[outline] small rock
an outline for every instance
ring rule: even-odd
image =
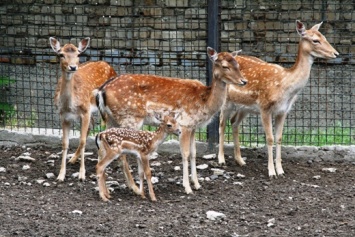
[[[207,154],[209,155],[205,155],[201,158],[206,159],[207,159],[207,160],[216,158],[216,154]]]
[[[71,212],[74,214],[78,214],[81,215],[82,213],[83,212],[79,210],[75,210]]]
[[[175,166],[174,169],[176,171],[180,171],[181,170],[180,166]]]
[[[119,187],[119,183],[116,181],[106,181],[106,185],[110,187]]]
[[[161,166],[161,163],[157,161],[153,161],[155,162],[152,162],[150,166],[154,166],[157,167]]]
[[[39,179],[35,181],[39,184],[42,184],[46,181],[43,179]]]
[[[212,170],[214,175],[220,176],[224,174],[225,171],[221,169],[215,168],[210,169]]]
[[[320,175],[315,175],[317,176],[313,176],[313,179],[319,180],[321,177]]]
[[[47,182],[44,182],[43,185],[45,187],[49,187],[51,185]]]
[[[55,177],[56,176],[52,173],[48,173],[45,175],[47,179],[50,179]]]
[[[211,174],[210,178],[209,176],[210,180],[214,180],[218,179],[218,175],[213,174],[212,176]]]
[[[209,167],[208,166],[207,164],[200,164],[202,165],[198,165],[196,168],[200,170],[203,170]]]
[[[28,165],[24,165],[22,168],[22,170],[26,170],[30,169],[30,166]]]
[[[58,159],[60,156],[57,154],[52,154],[47,158],[52,159]]]
[[[326,172],[335,173],[336,172],[336,168],[323,168],[322,171]]]
[[[275,224],[275,218],[271,218],[273,219],[269,219],[268,222],[267,226],[269,227],[273,227]]]
[[[20,156],[16,158],[17,160],[24,161],[31,161],[32,162],[36,160],[36,159],[29,156]]]
[[[243,186],[243,183],[241,182],[233,182],[234,186],[235,185]]]
[[[22,156],[30,156],[32,154],[28,152],[26,152],[22,154],[24,155]]]
[[[154,177],[154,175],[151,179],[151,182],[154,184],[159,182],[159,181],[158,177]]]
[[[153,153],[149,156],[149,160],[153,160],[158,158],[158,154],[159,153],[155,152]]]
[[[208,219],[212,220],[221,219],[225,218],[227,216],[224,214],[219,212],[213,211],[207,211],[206,214]]]
[[[6,168],[4,167],[0,167],[0,173],[5,173],[6,172]]]
[[[78,178],[79,174],[79,172],[75,172],[77,173],[74,173],[70,176],[73,178]]]
[[[236,176],[239,178],[245,178],[245,175],[238,173]]]

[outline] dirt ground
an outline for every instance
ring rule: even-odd
[[[60,159],[58,155],[61,149],[38,147],[0,147],[0,236],[227,236],[233,237],[242,236],[355,236],[355,164],[350,162],[329,162],[306,160],[283,160],[286,177],[270,180],[267,175],[266,157],[260,158],[248,157],[246,167],[236,166],[232,158],[227,158],[227,165],[219,168],[225,170],[224,174],[219,176],[212,175],[216,160],[197,159],[198,165],[208,164],[209,168],[198,171],[201,181],[202,189],[196,191],[191,195],[186,195],[182,186],[182,170],[175,170],[176,165],[182,168],[180,155],[160,156],[151,162],[154,176],[160,179],[154,186],[158,201],[154,203],[148,199],[144,200],[125,187],[123,175],[116,162],[107,170],[112,184],[112,200],[108,204],[101,201],[95,187],[97,186],[95,177],[96,151],[86,159],[87,181],[81,182],[71,175],[78,172],[79,164],[68,164],[66,181],[60,183],[55,180],[59,171]],[[214,220],[207,218],[207,211],[215,211],[226,215]],[[130,163],[135,176],[137,172],[136,161],[131,158]],[[32,157],[36,161],[24,161],[17,158],[24,155]],[[336,168],[335,172],[324,171],[323,168]]]

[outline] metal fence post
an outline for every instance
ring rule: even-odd
[[[219,52],[219,48],[220,42],[219,38],[220,34],[219,25],[220,22],[219,17],[220,17],[219,10],[219,0],[208,0],[208,30],[207,45],[213,48]],[[219,121],[216,117],[207,127],[208,150],[211,153],[215,152],[215,148],[218,141],[218,133]],[[211,61],[207,57],[207,85],[211,85],[213,75],[212,74],[212,65]]]

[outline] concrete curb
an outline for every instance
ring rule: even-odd
[[[349,146],[325,146],[321,147],[309,146],[301,146],[297,147],[291,146],[282,146],[282,159],[300,159],[320,161],[329,161],[333,160],[342,161],[348,161],[355,162],[355,145]],[[36,146],[61,147],[61,136],[55,135],[47,135],[35,134],[6,130],[0,130],[0,146]],[[176,140],[170,140],[163,143],[158,149],[158,153],[167,155],[180,154],[179,142]],[[265,147],[256,147],[252,148],[242,148],[242,153],[243,157],[254,158],[266,158],[267,154]],[[207,143],[201,142],[196,142],[197,157],[201,157],[204,155],[209,154]],[[96,148],[94,137],[88,137],[86,148],[88,150],[95,150]],[[225,155],[229,156],[233,156],[233,144],[225,144]],[[78,145],[79,137],[70,137],[70,147],[75,149]],[[216,152],[218,151],[218,147],[216,145]]]

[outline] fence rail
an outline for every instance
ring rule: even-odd
[[[211,73],[206,55],[206,47],[212,45],[220,51],[234,51],[242,48],[244,54],[256,56],[264,60],[287,67],[291,67],[297,55],[298,36],[295,30],[295,20],[300,19],[309,29],[314,23],[324,22],[320,30],[341,54],[336,60],[316,60],[312,68],[310,80],[301,93],[286,121],[284,133],[284,144],[293,145],[348,145],[354,142],[354,103],[355,87],[352,81],[355,69],[354,47],[355,37],[355,22],[354,5],[352,1],[319,0],[315,1],[295,0],[253,1],[237,0],[212,1],[204,0],[137,0],[133,1],[121,0],[83,1],[84,3],[69,0],[63,1],[52,0],[44,1],[31,0],[25,1],[16,0],[0,2],[0,128],[33,132],[56,133],[60,126],[58,114],[53,104],[53,96],[57,80],[60,76],[58,60],[50,48],[48,38],[53,35],[63,42],[76,42],[85,37],[92,37],[90,48],[81,57],[82,62],[90,60],[104,60],[110,63],[118,73],[145,73],[184,78],[198,79],[207,84]],[[246,146],[264,144],[264,133],[257,115],[250,115],[242,124],[241,142]],[[197,136],[198,141],[208,139],[213,143],[218,141],[218,118],[207,128],[202,128]],[[227,143],[231,141],[231,131],[229,127],[225,134]]]

